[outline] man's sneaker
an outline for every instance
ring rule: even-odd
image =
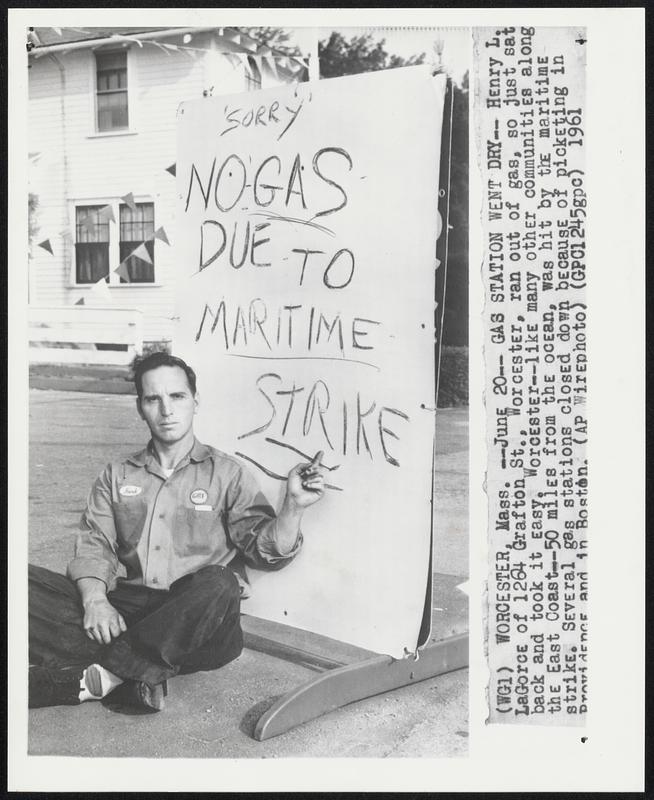
[[[101,667],[96,664],[92,664],[84,671],[84,681],[87,692],[95,698],[100,698],[104,695],[102,683]]]
[[[101,699],[123,683],[123,678],[116,675],[99,664],[95,663],[88,666],[84,672],[83,679],[82,690],[79,697],[81,701]]]

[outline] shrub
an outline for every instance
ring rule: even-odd
[[[162,352],[171,353],[171,344],[170,340],[161,340],[159,341],[149,341],[143,343],[143,347],[142,358],[156,352]]]

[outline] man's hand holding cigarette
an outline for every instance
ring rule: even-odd
[[[323,451],[318,451],[312,461],[299,464],[290,471],[288,475],[287,494],[299,508],[305,508],[320,500],[324,493],[324,469],[320,462],[324,454]]]

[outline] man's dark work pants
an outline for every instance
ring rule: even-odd
[[[100,645],[88,637],[83,628],[83,610],[77,586],[66,577],[43,568],[29,565],[29,659],[31,676],[35,665],[41,668],[39,679],[61,684],[72,673],[93,663],[98,663],[120,677],[157,684],[176,675],[218,668],[236,658],[242,651],[242,633],[240,625],[240,591],[237,579],[229,568],[215,565],[205,567],[176,581],[165,591],[119,582],[116,589],[107,594],[109,603],[117,609],[126,622],[127,631],[107,645]],[[33,703],[30,690],[30,704],[46,705],[48,699]],[[77,702],[72,696],[67,702]]]

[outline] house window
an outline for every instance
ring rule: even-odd
[[[120,204],[120,230],[119,257],[121,262],[125,261],[128,270],[130,282],[138,282],[142,283],[154,281],[154,203],[137,203],[135,211],[125,204]],[[152,264],[136,256],[128,256],[143,243],[152,261]],[[127,282],[121,276],[121,283]]]
[[[94,283],[109,275],[109,222],[98,215],[103,206],[77,206],[76,211],[76,282],[81,284]]]
[[[128,122],[127,50],[95,53],[96,63],[96,86],[97,130],[100,132],[127,129]]]
[[[123,284],[146,284],[155,282],[155,233],[154,202],[134,203],[135,208],[116,200],[109,200],[101,204],[75,205],[75,284],[94,284],[103,278],[112,286]],[[146,248],[140,251],[142,257],[131,255],[140,248]]]

